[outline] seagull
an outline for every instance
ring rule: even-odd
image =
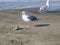
[[[30,24],[28,27],[30,28],[31,26],[31,22],[39,20],[38,19],[38,18],[30,14],[25,11],[22,11],[22,17],[23,21],[24,21]]]
[[[46,4],[41,7],[40,6],[39,12],[44,12],[48,11],[49,5],[49,0],[47,0]]]

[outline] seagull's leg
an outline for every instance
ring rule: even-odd
[[[31,22],[29,22],[29,28],[31,28]]]
[[[26,23],[28,24],[27,28],[31,28],[31,23],[30,22]]]
[[[32,22],[29,22],[29,28],[33,27],[32,26]]]

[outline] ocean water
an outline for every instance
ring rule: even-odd
[[[13,9],[17,9],[30,8],[35,8],[40,7],[46,3],[45,1],[38,1],[34,2],[0,2],[0,10]],[[56,1],[52,2],[52,0],[49,4],[50,6],[48,10],[51,11],[60,11],[60,1]]]

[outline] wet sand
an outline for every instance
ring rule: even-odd
[[[25,28],[28,24],[22,20],[21,15],[19,13],[22,11],[18,10],[1,10],[0,13],[0,45],[60,45],[60,13],[58,12],[53,13],[41,14],[37,14],[39,13],[34,14],[32,14],[36,16],[40,19],[38,21],[30,23],[32,24],[32,28],[28,28],[28,29]],[[12,29],[13,31],[14,26],[15,26],[18,25],[22,28],[22,27],[24,28],[11,33]]]

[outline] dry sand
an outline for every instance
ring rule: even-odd
[[[33,14],[36,16],[41,20],[34,22],[31,23],[33,24],[32,28],[27,29],[23,28],[24,29],[18,30],[16,31],[11,33],[11,32],[13,29],[15,25],[20,25],[20,27],[26,27],[28,24],[23,21],[21,17],[21,15],[19,15],[19,10],[1,10],[0,13],[0,45],[60,45],[60,13],[59,12],[55,13],[57,12],[53,13],[41,14]]]

